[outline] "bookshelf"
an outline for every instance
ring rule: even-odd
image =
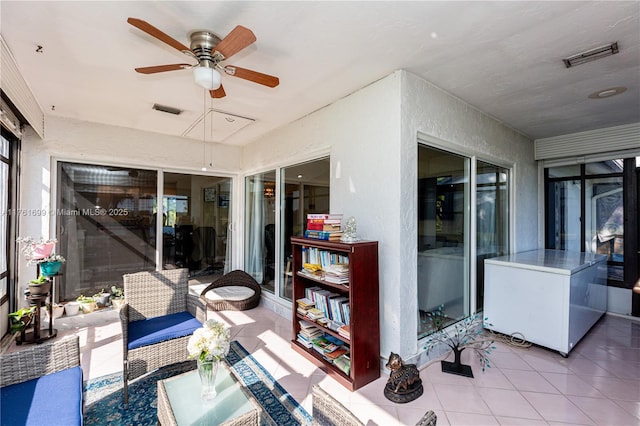
[[[378,261],[378,241],[363,241],[355,243],[347,243],[328,241],[299,237],[291,237],[293,259],[292,338],[291,347],[304,356],[329,375],[351,391],[355,390],[380,377],[380,339]],[[325,302],[332,297],[348,305],[341,307],[348,311],[350,337],[346,338],[337,330],[312,321],[306,316],[298,312],[298,300],[308,298],[310,291],[326,295]],[[298,340],[302,325],[309,323],[318,328],[332,340],[339,339],[345,348],[349,348],[350,368],[348,374],[313,347],[309,348]],[[348,263],[348,282],[341,284],[329,282],[321,275],[311,275],[303,271],[303,257],[307,258],[310,250],[335,259],[340,259],[340,263]],[[337,309],[337,301],[332,312],[335,317]],[[335,328],[340,321],[331,325]]]

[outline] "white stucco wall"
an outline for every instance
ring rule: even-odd
[[[55,160],[126,166],[154,169],[162,168],[174,172],[231,176],[235,178],[241,171],[241,149],[233,146],[206,143],[206,162],[207,172],[200,171],[203,165],[203,143],[199,141],[124,128],[51,116],[47,116],[45,122],[45,139],[41,139],[29,127],[22,142],[20,198],[20,209],[27,209],[26,214],[20,216],[19,231],[20,236],[50,237],[55,235],[55,217],[51,215],[30,215],[28,209],[48,212],[53,208],[55,184]],[[19,261],[18,277],[21,287],[18,294],[22,294],[28,280],[34,278],[35,266],[26,266],[24,261]]]
[[[381,354],[385,358],[391,350],[413,360],[420,351],[416,340],[417,318],[416,284],[417,280],[416,225],[417,163],[417,142],[419,134],[428,135],[457,151],[464,151],[467,155],[513,167],[514,185],[518,190],[514,200],[513,249],[519,251],[537,248],[537,214],[537,167],[533,157],[533,143],[518,133],[420,78],[404,71],[399,71],[260,139],[244,149],[243,157],[247,172],[251,173],[250,164],[258,171],[292,162],[294,158],[309,159],[309,151],[329,152],[331,156],[331,211],[356,217],[360,237],[379,241]]]
[[[416,285],[417,279],[417,199],[417,139],[437,141],[438,147],[512,168],[513,187],[511,205],[512,232],[511,239],[513,252],[537,249],[538,171],[534,156],[533,142],[522,135],[428,82],[406,71],[399,71],[402,83],[402,100],[401,156],[402,170],[400,187],[402,191],[399,213],[402,217],[401,249],[397,258],[402,264],[397,282],[406,298],[402,308],[392,307],[401,315],[400,322],[407,331],[402,333],[399,346],[401,355],[408,357],[420,352],[416,339],[417,319],[416,315],[417,309]],[[391,350],[383,345],[383,355]]]

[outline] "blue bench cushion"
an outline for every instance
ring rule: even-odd
[[[187,311],[128,323],[128,339],[127,346],[129,350],[156,343],[193,334],[194,331],[203,325]]]
[[[82,368],[78,366],[24,382],[0,388],[0,409],[2,425],[32,425],[36,426],[49,425],[82,425]]]

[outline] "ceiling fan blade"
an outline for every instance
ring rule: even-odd
[[[234,66],[225,66],[224,69],[225,73],[237,77],[270,87],[275,87],[279,85],[279,78],[255,71]]]
[[[155,38],[171,46],[180,51],[190,51],[190,49],[186,46],[160,30],[143,20],[135,18],[128,18],[127,21],[128,23],[145,32]]]
[[[222,85],[218,88],[219,89],[209,91],[212,98],[221,98],[226,96],[225,90],[224,89]]]
[[[221,53],[224,57],[226,59],[255,42],[256,38],[253,32],[248,28],[238,25],[215,47],[215,51]]]
[[[135,68],[136,72],[144,74],[150,74],[168,71],[180,70],[192,67],[191,65],[187,64],[171,64],[167,65],[163,65],[146,67]]]

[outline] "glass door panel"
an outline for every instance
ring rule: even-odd
[[[417,273],[419,318],[418,339],[433,331],[427,314],[436,310],[442,304],[449,321],[455,321],[469,316],[469,218],[468,211],[470,195],[469,185],[470,159],[424,146],[418,147],[418,269]]]
[[[275,217],[276,175],[275,170],[246,177],[245,184],[245,271],[255,278],[257,282],[263,286],[263,290],[273,293],[275,288]]]
[[[623,177],[612,177],[611,178],[585,179],[586,206],[585,211],[585,233],[587,252],[608,255],[608,279],[621,282],[624,280],[624,258]]]
[[[503,255],[509,252],[509,233],[508,208],[509,202],[508,179],[509,173],[508,169],[478,161],[476,173],[476,232],[476,254],[477,258],[476,269],[476,310],[480,312],[483,308],[484,280],[484,259]]]
[[[122,274],[155,269],[155,235],[151,226],[157,191],[157,171],[149,170],[62,162],[58,162],[58,192],[57,233],[59,242],[56,250],[66,258],[64,273],[59,279],[61,300],[72,300],[81,294],[92,295],[113,285],[121,286]]]
[[[573,180],[551,181],[548,184],[547,197],[547,222],[548,226],[547,235],[547,248],[561,250],[581,251],[581,182],[578,178]]]
[[[292,296],[291,250],[290,237],[304,235],[306,224],[306,215],[312,213],[330,213],[329,201],[330,197],[330,162],[328,158],[317,160],[281,169],[281,225],[280,232],[281,238],[280,251],[280,265],[281,277],[280,296],[290,300]]]
[[[162,232],[163,268],[189,268],[189,277],[207,281],[212,276],[223,274],[230,250],[226,243],[231,240],[227,237],[230,213],[231,178],[221,177],[171,173],[164,173]],[[157,207],[155,207],[152,228],[156,228]]]

